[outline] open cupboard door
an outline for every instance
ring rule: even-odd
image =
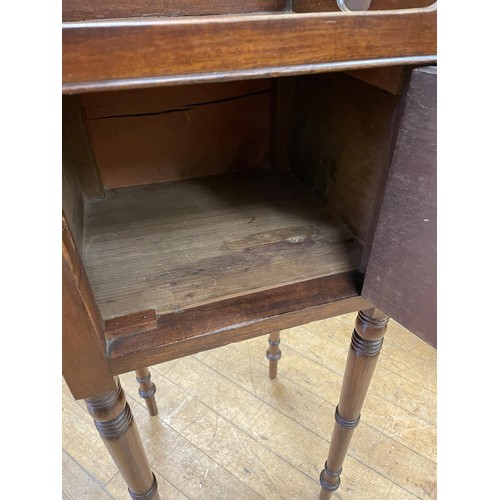
[[[436,97],[437,67],[431,66],[416,69],[412,72],[408,86],[392,161],[382,198],[380,212],[376,226],[361,295],[395,320],[430,344],[436,346],[437,328],[436,324],[437,308],[436,287],[437,283],[436,248],[437,243],[436,172]]]

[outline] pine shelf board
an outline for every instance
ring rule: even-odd
[[[152,309],[159,315],[182,311],[194,307],[356,269],[360,263],[362,247],[339,221],[290,174],[260,171],[256,173],[234,173],[171,183],[135,187],[108,191],[103,199],[90,201],[86,204],[83,261],[97,303],[105,320]]]

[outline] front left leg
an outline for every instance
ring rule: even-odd
[[[372,378],[383,342],[389,317],[376,308],[360,311],[357,316],[349,350],[339,402],[335,412],[335,421],[328,458],[325,463],[325,467],[320,476],[321,489],[319,500],[329,500],[333,492],[339,488],[343,463],[354,431],[360,420],[360,412]]]
[[[133,500],[160,500],[157,482],[149,463],[137,427],[118,378],[116,388],[111,392],[94,397],[85,400],[89,413],[93,417],[97,429],[112,458],[128,486],[129,493]]]

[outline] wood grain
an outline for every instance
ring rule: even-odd
[[[120,335],[153,329],[157,327],[157,318],[155,310],[146,310],[120,317],[115,317],[104,322],[105,331],[110,335]]]
[[[148,184],[218,174],[233,171],[268,168],[269,162],[271,115],[271,81],[249,81],[137,90],[125,92],[112,92],[88,94],[84,97],[88,126],[100,173],[105,187],[110,189],[135,185]]]
[[[154,426],[152,421],[137,392],[135,383],[132,390],[127,391],[127,397],[137,423],[146,445],[148,455],[154,464],[153,471],[157,477],[160,491],[164,498],[180,500],[193,497],[200,490],[199,485],[203,484],[203,492],[220,492],[221,496],[216,498],[233,498],[238,491],[243,499],[251,499],[253,491],[221,466],[210,456],[206,454],[166,423],[157,418]],[[121,477],[84,407],[75,402],[64,384],[63,389],[63,448],[87,471],[100,483],[104,485],[113,498],[121,500],[129,500],[126,483]],[[182,400],[176,398],[178,391],[170,391],[170,397],[174,399],[174,404],[182,405]],[[130,390],[133,373],[124,375],[128,381]],[[224,497],[225,492],[234,496]],[[159,376],[158,372],[154,372],[154,377]],[[63,475],[67,472],[63,468]]]
[[[305,76],[297,79],[292,142],[291,163],[293,172],[314,192],[327,201],[328,205],[361,242],[366,242],[373,221],[375,204],[386,172],[390,164],[391,142],[395,125],[394,119],[400,98],[343,74]]]
[[[115,385],[108,363],[105,357],[105,342],[100,315],[94,300],[77,250],[64,215],[63,216],[62,277],[62,368],[65,379],[73,395],[77,399],[89,397],[113,389]]]
[[[110,363],[115,374],[124,373],[140,366],[147,366],[189,355],[202,351],[265,334],[278,328],[286,328],[345,313],[369,306],[369,303],[359,297],[359,276],[354,272],[316,279],[273,289],[211,304],[188,309],[182,312],[166,314],[159,317],[157,329],[127,335],[121,335],[111,331],[108,335],[108,347]]]
[[[131,17],[184,16],[234,14],[261,12],[282,11],[288,9],[289,0],[211,0],[207,2],[200,2],[196,0],[170,0],[166,2],[162,0],[101,0],[97,2],[90,0],[63,0],[63,6],[62,17],[63,21],[77,21],[82,20]]]
[[[63,91],[68,92],[96,90],[101,85],[120,85],[120,81],[126,86],[163,84],[190,80],[197,75],[207,75],[220,80],[220,72],[240,72],[240,76],[253,70],[253,77],[274,74],[277,69],[294,67],[297,73],[315,70],[306,66],[350,61],[351,69],[356,68],[356,61],[361,61],[403,57],[411,58],[420,56],[434,62],[436,51],[436,11],[431,9],[417,9],[408,13],[386,11],[345,15],[336,13],[229,16],[149,20],[130,20],[117,22],[63,23]],[[316,43],[326,39],[329,43]]]
[[[436,346],[437,284],[436,255],[437,231],[436,188],[436,86],[437,72],[436,67],[414,69],[411,77],[396,144],[394,156],[385,190],[362,291],[365,297],[399,322],[432,345]]]
[[[419,339],[395,323],[390,321],[384,348],[390,345],[395,348],[401,340],[414,338],[418,346],[427,347],[424,359],[416,356],[408,367],[396,373],[387,371],[378,366],[365,402],[361,420],[349,450],[339,494],[348,498],[385,498],[387,494],[365,490],[350,456],[359,460],[358,464],[366,464],[375,472],[405,488],[406,494],[393,492],[395,498],[434,498],[436,487],[436,395],[432,390],[436,385],[435,353]],[[331,318],[282,332],[283,357],[280,361],[279,386],[269,385],[263,382],[263,377],[267,377],[267,360],[262,353],[262,339],[255,339],[225,347],[218,351],[203,352],[194,357],[218,372],[224,372],[226,378],[244,388],[259,399],[273,406],[282,414],[305,426],[329,442],[335,406],[338,401],[355,313],[338,318]],[[176,366],[161,365],[157,368],[170,378],[181,376],[180,365],[186,369],[187,359],[178,361]],[[274,431],[263,422],[259,422],[259,429],[268,429],[263,433],[266,438],[272,438]],[[411,372],[418,373],[420,382],[411,381],[405,377]],[[317,462],[319,471],[312,476],[316,481],[324,462],[322,457]],[[422,380],[431,365],[434,374],[424,382]],[[221,398],[230,397],[228,389],[219,388]],[[298,451],[297,464],[306,462],[304,454]],[[192,376],[207,378],[206,372],[198,370]],[[282,419],[276,428],[286,425]],[[386,357],[382,351],[380,362]],[[397,355],[390,360],[397,363]]]
[[[237,409],[232,402],[240,399],[244,404],[249,402],[244,392],[232,387],[227,399],[228,412],[224,413],[213,406],[214,395],[219,392],[223,379],[219,379],[219,387],[212,385],[215,380],[213,376],[208,376],[208,384],[202,383],[204,389],[211,386],[204,400],[195,396],[188,387],[189,380],[193,381],[199,378],[185,379],[185,383],[180,386],[169,378],[158,376],[158,393],[165,391],[170,397],[159,400],[159,417],[164,425],[182,436],[192,447],[196,447],[197,454],[191,453],[186,456],[176,458],[181,454],[180,450],[172,449],[168,455],[175,457],[173,466],[179,469],[177,463],[186,464],[175,482],[189,498],[225,499],[229,500],[240,499],[256,500],[267,497],[272,499],[272,491],[279,489],[284,498],[298,498],[313,499],[312,492],[316,481],[289,465],[286,459],[278,455],[263,438],[259,439],[238,426],[230,417]],[[251,399],[251,406],[246,406],[246,411],[250,413],[247,423],[251,425],[253,419],[251,417],[261,404],[257,399]],[[199,368],[198,362],[193,365],[193,358],[185,358],[192,361],[180,369],[179,374],[184,374],[192,367]],[[163,458],[162,463],[164,469],[170,468],[168,461]],[[205,377],[209,371],[200,367]],[[200,455],[211,458],[195,459]],[[166,454],[164,450],[159,456],[164,458]],[[153,440],[156,433],[151,429]],[[226,478],[227,484],[222,481]]]
[[[76,401],[73,397],[66,383],[63,380],[62,391],[62,404],[63,408],[62,417],[62,425],[65,430],[62,437],[62,446],[65,451],[86,470],[93,470],[93,477],[102,485],[107,484],[117,473],[117,469],[108,452],[96,429],[93,421],[88,414],[84,400]]]
[[[102,485],[97,482],[95,478],[90,475],[83,467],[64,451],[62,455],[62,466],[63,470],[62,485],[62,498],[65,500],[112,500],[111,495],[106,491]]]
[[[220,446],[227,433],[218,434],[217,422],[223,427],[227,421],[276,455],[278,460],[285,460],[294,473],[298,470],[314,483],[300,494],[290,495],[298,485],[287,485],[291,476],[275,477],[273,473],[268,474],[267,484],[273,484],[273,491],[280,491],[284,498],[317,498],[319,473],[327,456],[335,408],[331,401],[337,401],[341,377],[326,378],[328,390],[319,397],[312,397],[307,390],[290,383],[287,378],[277,378],[278,383],[268,381],[266,359],[261,350],[262,366],[252,355],[240,356],[236,358],[246,369],[247,384],[230,376],[236,369],[230,359],[233,352],[221,350],[218,354],[219,363],[209,367],[195,357],[184,358],[171,367],[165,366],[165,377],[188,393],[194,400],[182,406],[183,411],[176,411],[173,402],[163,403],[159,399],[159,415],[172,415],[169,421],[180,427],[187,436],[219,457],[229,455],[234,460],[248,460],[246,451],[238,446],[234,453]],[[385,498],[390,488],[385,481],[396,483],[405,489],[407,497],[431,498],[436,489],[436,462],[420,455],[387,435],[384,428],[379,430],[362,421],[358,427],[345,463],[341,493],[352,498]],[[372,490],[366,495],[361,494],[371,481],[362,477],[366,465],[371,469]],[[261,467],[252,452],[248,468]],[[172,389],[161,386],[161,378],[157,376],[159,392]],[[286,364],[284,355],[280,363],[280,368]],[[391,420],[387,419],[385,427],[390,429]],[[392,415],[396,412],[394,408],[385,415]],[[294,366],[289,366],[287,372],[293,372]],[[275,461],[265,462],[271,468]],[[304,398],[301,403],[297,390]],[[213,439],[214,433],[222,440]],[[250,450],[259,450],[254,444]],[[221,367],[225,362],[230,368]],[[221,377],[216,372],[221,372],[225,375]],[[322,354],[320,359],[327,363]],[[246,344],[238,344],[243,349]]]
[[[311,197],[300,183],[287,173],[258,172],[215,176],[175,183],[126,189],[108,192],[105,199],[88,202],[86,209],[86,236],[83,259],[95,297],[104,320],[146,310],[154,309],[158,315],[278,286],[355,269],[360,260],[361,247],[335,219],[323,204]]]
[[[430,352],[432,348],[395,322],[389,322],[389,338],[385,339],[384,351],[379,361],[369,393],[365,401],[362,422],[394,439],[403,446],[414,451],[432,461],[436,456],[436,397],[435,390],[436,376],[435,355]],[[332,426],[332,416],[342,383],[355,315],[349,314],[344,316],[318,321],[288,330],[282,336],[281,346],[283,351],[279,376],[283,376],[290,389],[289,397],[294,410],[283,408],[286,415],[295,414],[298,420],[310,422],[310,428],[321,435],[322,430],[328,430],[327,439]],[[253,360],[266,370],[267,360],[262,354],[262,339],[254,339],[247,342],[232,344],[227,356],[231,361],[231,368],[227,368],[229,378],[249,390],[254,390],[256,395],[266,401],[269,397],[269,388],[264,384],[255,383],[255,389],[248,375],[250,371],[249,360]],[[201,353],[195,356],[216,370],[220,362],[220,353],[216,350]],[[406,362],[401,364],[399,360],[403,357],[398,346],[409,341],[414,348],[426,347],[424,355],[414,355],[415,349],[409,349],[405,354]],[[314,403],[313,398],[321,398],[328,402],[328,408]]]

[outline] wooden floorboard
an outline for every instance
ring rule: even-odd
[[[279,363],[277,380],[270,381],[267,374],[266,339],[261,337],[154,366],[151,371],[157,387],[158,417],[150,418],[137,390],[133,372],[119,376],[135,416],[164,499],[316,499],[318,494],[318,477],[326,457],[333,423],[333,413],[340,391],[345,360],[355,315],[350,314],[283,331],[281,345],[283,356]],[[341,487],[333,498],[350,499],[436,499],[436,351],[391,320],[378,367],[344,466]],[[75,402],[64,385],[63,392],[63,498],[128,498],[126,487],[99,438],[82,402]]]
[[[62,457],[62,465],[63,469],[62,484],[63,498],[69,500],[110,500],[112,497],[98,481],[93,477],[91,473],[86,470],[77,462],[63,450]]]

